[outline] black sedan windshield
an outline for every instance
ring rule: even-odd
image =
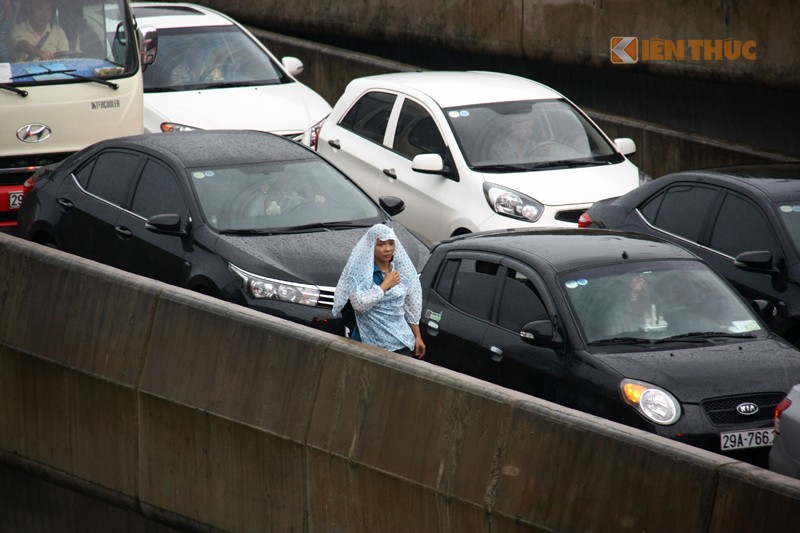
[[[796,251],[800,251],[800,199],[788,202],[780,202],[776,204],[779,215],[785,226]]]
[[[647,264],[638,263],[575,271],[562,275],[559,281],[588,344],[629,344],[671,341],[701,341],[713,338],[743,338],[754,337],[762,331],[761,323],[756,316],[721,278],[700,262],[660,262]]]
[[[197,168],[188,170],[188,176],[194,188],[204,217],[211,226],[221,232],[274,232],[278,230],[290,231],[294,228],[333,227],[337,223],[342,226],[371,225],[383,220],[382,212],[368,197],[334,168],[319,158],[291,160],[236,166]]]

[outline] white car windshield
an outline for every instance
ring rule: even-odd
[[[559,165],[570,166],[617,163],[624,159],[591,123],[567,101],[558,99],[488,103],[443,109],[468,164],[472,169],[489,171],[520,170],[534,170],[538,168],[552,168]]]
[[[218,231],[235,233],[258,232],[274,232],[305,226],[369,226],[382,220],[386,217],[367,196],[334,168],[317,158],[300,160],[268,162],[253,165],[195,168],[187,171],[204,217],[209,224]]]
[[[145,92],[169,91],[228,86],[254,86],[287,83],[292,81],[262,48],[236,26],[200,27],[174,29],[163,29],[158,31],[158,53],[156,62],[144,71],[144,82]]]
[[[753,337],[762,331],[761,323],[754,313],[722,279],[702,263],[693,261],[671,261],[645,264],[636,263],[569,272],[560,276],[560,284],[588,344],[602,345],[675,340],[700,340],[716,337]]]

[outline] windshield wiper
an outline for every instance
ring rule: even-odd
[[[279,233],[290,233],[299,232],[316,229],[323,229],[327,231],[338,229],[344,229],[364,227],[370,227],[370,225],[360,223],[356,223],[348,221],[338,221],[336,222],[317,222],[301,225],[285,227],[280,229]]]
[[[0,84],[0,88],[7,90],[11,92],[15,92],[17,94],[22,97],[27,97],[28,95],[28,91],[17,88],[16,87],[5,84]]]
[[[658,343],[678,341],[697,342],[703,342],[709,339],[716,338],[736,338],[741,339],[756,338],[756,335],[752,333],[736,333],[713,331],[708,331],[706,332],[691,332],[677,335],[657,340]]]
[[[61,74],[65,74],[72,77],[105,85],[115,90],[119,89],[119,85],[110,81],[98,78],[85,76],[75,73],[75,69],[53,70],[41,65],[41,68],[45,69],[43,72],[29,73],[22,75],[18,75],[11,78],[12,79],[26,78],[30,77],[52,75]]]
[[[229,235],[257,236],[270,235],[274,234],[273,230],[259,229],[225,229],[219,231],[220,234]]]
[[[519,163],[513,164],[480,165],[472,167],[474,170],[506,172],[523,171],[537,170],[559,168],[576,168],[580,167],[605,165],[610,164],[608,161],[600,160],[564,160],[540,162]]]
[[[475,170],[483,171],[510,172],[514,172],[521,171],[530,170],[530,165],[526,164],[496,164],[494,165],[479,165],[472,167]]]
[[[246,236],[250,235],[257,236],[274,235],[300,233],[311,230],[324,230],[328,231],[338,229],[345,229],[367,227],[372,225],[345,221],[337,222],[318,222],[295,226],[290,226],[266,229],[231,229],[221,230],[219,234],[234,235],[242,235]]]
[[[616,345],[626,345],[649,344],[653,343],[652,339],[639,338],[635,337],[616,337],[612,338],[604,339],[590,342],[586,345],[593,346]]]

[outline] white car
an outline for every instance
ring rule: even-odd
[[[146,132],[163,132],[193,129],[248,129],[272,132],[311,145],[319,125],[331,110],[330,105],[318,94],[294,78],[304,67],[298,58],[284,57],[281,64],[263,44],[241,25],[224,14],[198,5],[182,3],[132,3],[133,9],[139,27],[148,26],[156,28],[158,40],[156,61],[144,71],[144,123]]]
[[[519,76],[487,72],[425,72],[396,73],[359,78],[351,81],[320,129],[317,150],[342,170],[374,198],[390,195],[403,199],[407,208],[395,218],[429,244],[456,234],[520,226],[576,226],[580,215],[596,200],[618,196],[638,186],[645,177],[624,155],[636,152],[635,142],[627,138],[612,141],[578,107],[553,89]]]

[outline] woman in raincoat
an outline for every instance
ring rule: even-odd
[[[420,283],[413,263],[397,238],[393,229],[383,224],[377,224],[370,228],[354,247],[337,284],[334,300],[333,315],[339,314],[349,300],[355,312],[356,326],[350,338],[402,354],[422,358],[425,354],[425,345],[421,337],[419,325],[422,299]]]

